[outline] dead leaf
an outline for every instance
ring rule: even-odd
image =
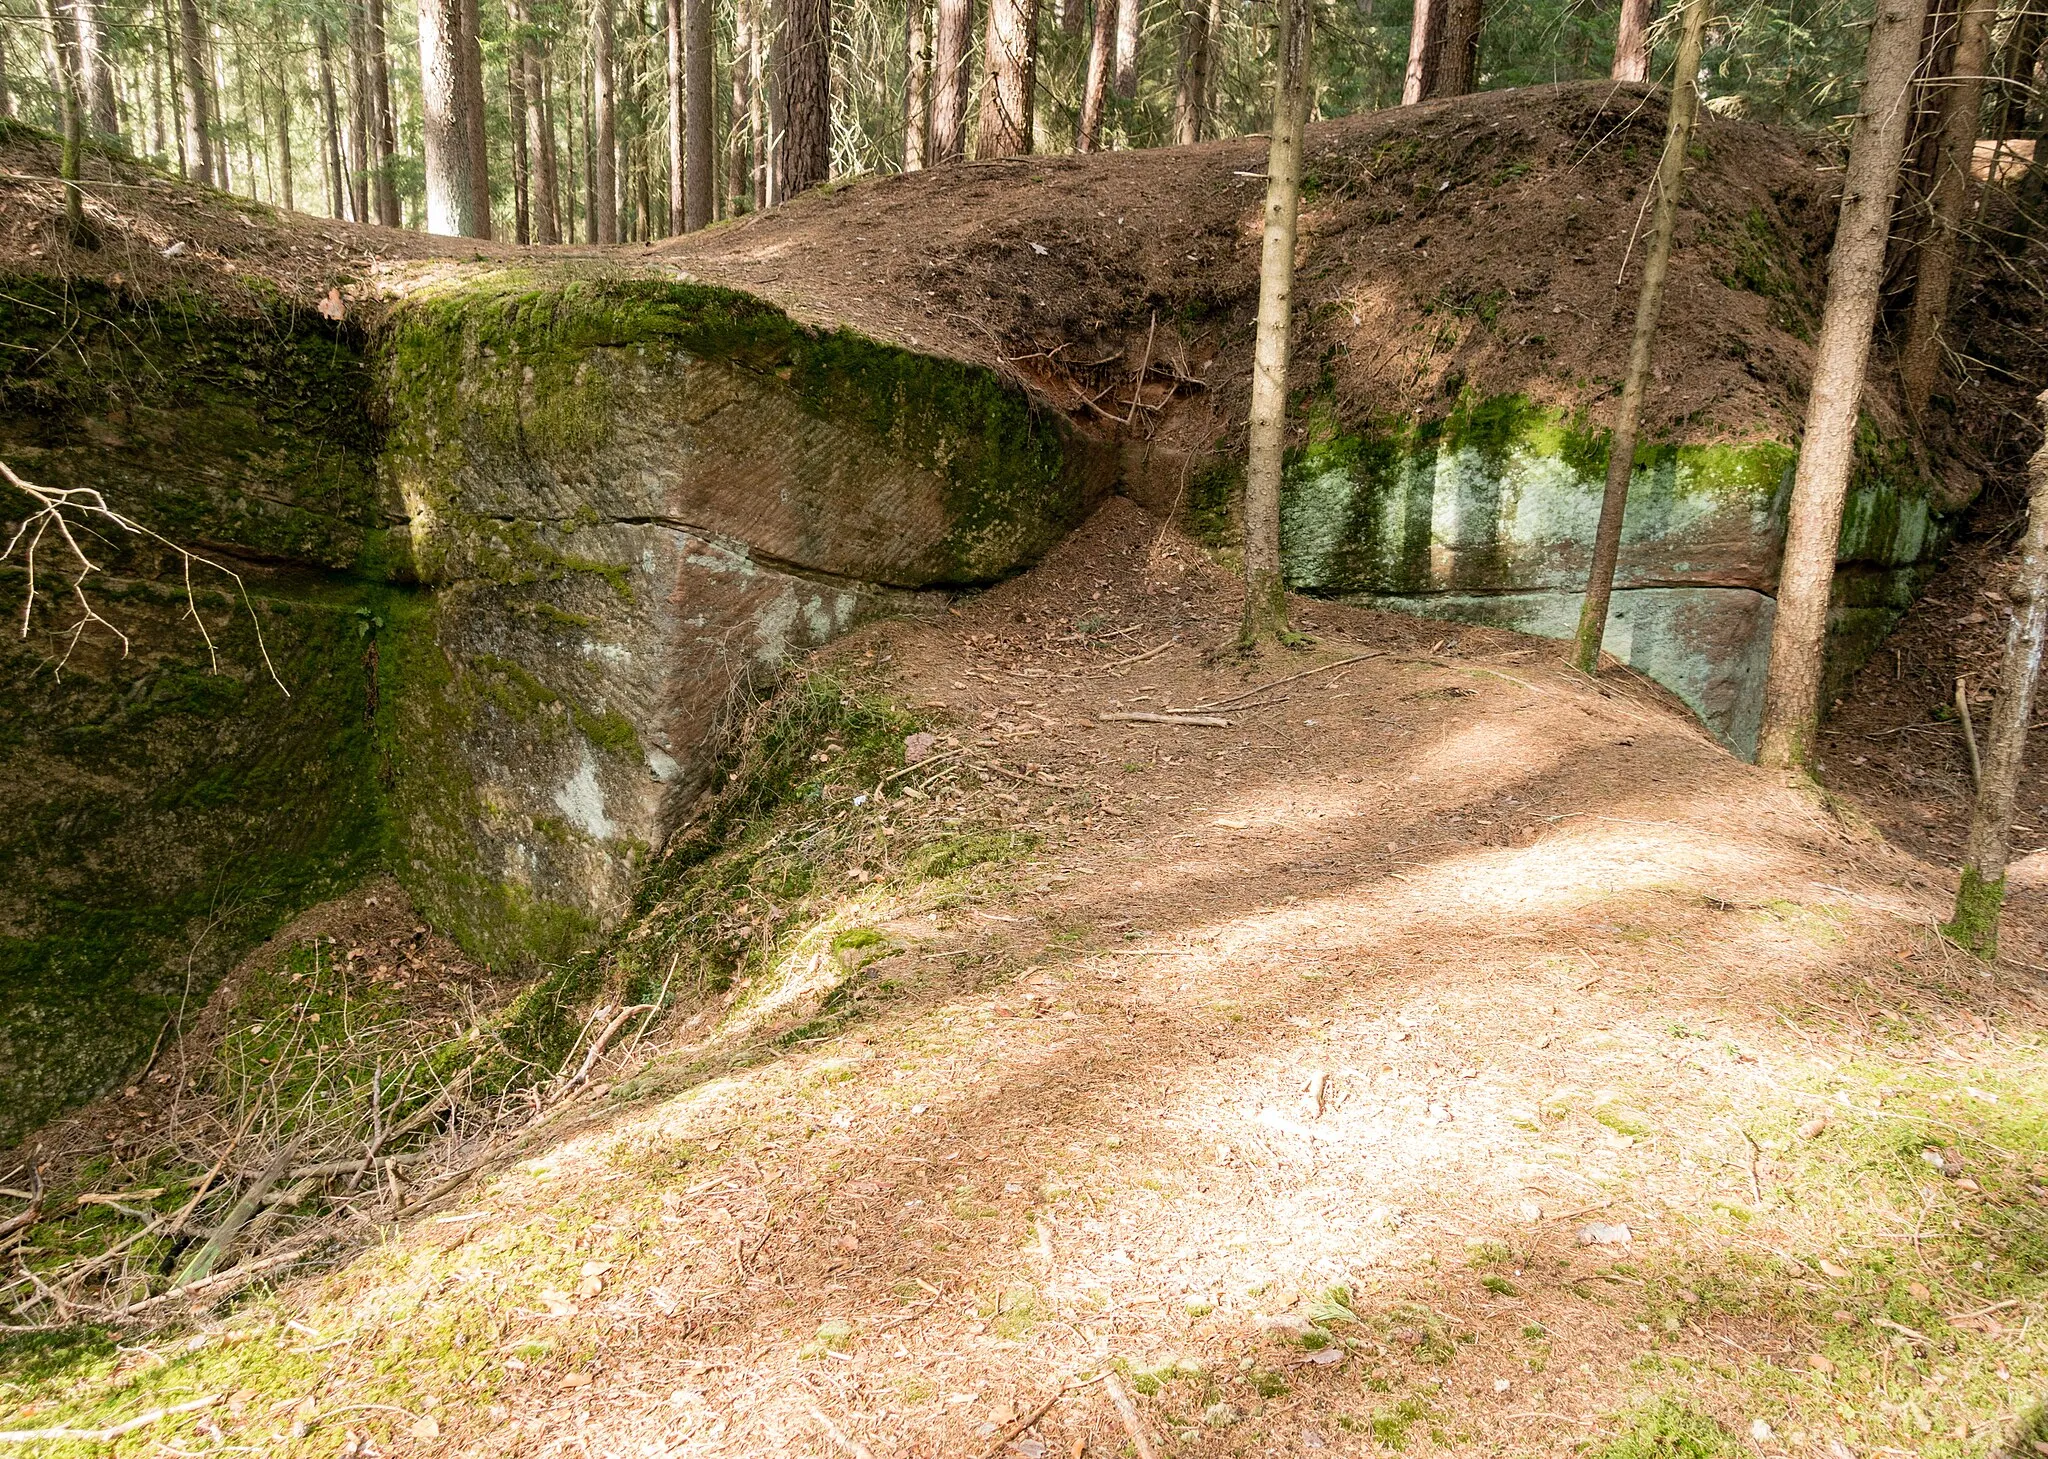
[[[591,1373],[580,1371],[565,1374],[560,1386],[564,1389],[578,1389],[591,1386],[593,1379]]]
[[[1823,1257],[1818,1263],[1821,1270],[1828,1277],[1839,1280],[1847,1278],[1850,1274],[1849,1270]]]
[[[439,1422],[431,1415],[423,1415],[412,1423],[408,1430],[409,1435],[416,1440],[432,1440],[438,1438],[441,1432]]]
[[[346,309],[338,289],[330,289],[324,298],[317,303],[316,308],[318,313],[329,320],[339,322],[345,318]]]
[[[556,1317],[569,1317],[577,1315],[580,1309],[567,1293],[556,1290],[547,1290],[540,1294],[541,1300],[548,1310],[548,1315]]]
[[[1807,1366],[1814,1371],[1825,1374],[1831,1374],[1837,1371],[1837,1365],[1823,1354],[1817,1353],[1809,1353],[1806,1359]]]
[[[1829,1128],[1831,1122],[1824,1116],[1817,1116],[1799,1125],[1796,1132],[1802,1140],[1812,1140],[1817,1138]]]

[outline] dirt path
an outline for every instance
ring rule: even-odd
[[[136,1404],[225,1391],[214,1447],[340,1454],[1047,1456],[1136,1452],[1101,1374],[1114,1372],[1156,1454],[1468,1454],[1983,1454],[2004,1441],[2043,1389],[2048,1149],[2036,909],[2020,906],[2007,965],[1992,979],[1929,935],[1948,895],[1939,876],[1780,777],[1738,764],[1647,686],[1575,678],[1532,639],[1308,605],[1319,647],[1249,668],[1202,662],[1231,623],[1233,585],[1135,508],[1115,503],[1038,571],[933,622],[876,626],[832,657],[945,718],[1003,769],[975,805],[1039,839],[968,895],[902,903],[876,925],[891,1001],[843,1034],[716,1064],[733,1046],[696,1019],[662,1060],[451,1205],[336,1273],[242,1310],[161,1367],[119,1357]],[[1198,706],[1311,667],[1372,654],[1256,694],[1226,729],[1101,722],[1097,714]],[[133,1439],[129,1452],[192,1453],[187,1440]],[[63,1411],[54,1385],[20,1411]]]

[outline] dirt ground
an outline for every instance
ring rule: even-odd
[[[2002,965],[1989,974],[1935,939],[1949,879],[1789,779],[1737,763],[1661,696],[1624,677],[1584,680],[1536,640],[1305,604],[1317,648],[1248,666],[1208,653],[1232,627],[1236,587],[1153,518],[1115,502],[1037,571],[929,622],[876,625],[832,652],[1006,771],[985,788],[935,769],[921,794],[1037,838],[969,896],[875,910],[892,1000],[869,1019],[771,1057],[694,1016],[651,1061],[540,1133],[519,1157],[345,1266],[202,1325],[192,1343],[117,1363],[127,1407],[226,1391],[206,1451],[567,1455],[1101,1455],[1138,1452],[1102,1375],[1113,1373],[1155,1454],[1811,1454],[1990,1454],[2038,1398],[2048,1363],[2039,1317],[2048,1144],[2042,1128],[2042,894],[2016,896]],[[10,1394],[11,1425],[55,1422],[94,1385],[45,1381]],[[1100,719],[1204,705],[1270,683],[1216,729]],[[168,1425],[124,1452],[198,1453]]]

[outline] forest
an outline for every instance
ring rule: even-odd
[[[0,0],[0,1151],[0,1450],[34,1459],[590,1459],[1568,1456],[1572,1459],[2024,1459],[2048,1454],[2048,782],[2036,745],[2048,588],[2048,8],[2022,0]]]

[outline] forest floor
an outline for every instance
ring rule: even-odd
[[[933,619],[873,625],[822,655],[830,671],[909,708],[937,735],[925,770],[847,807],[882,835],[920,815],[1012,833],[1013,852],[936,893],[843,886],[862,934],[830,943],[877,991],[856,1018],[810,1025],[764,981],[708,1001],[470,1183],[337,1266],[149,1336],[19,1338],[0,1351],[0,1427],[103,1427],[209,1398],[78,1452],[583,1456],[1240,1454],[1953,1455],[2002,1453],[2048,1384],[2048,979],[2048,896],[2016,894],[2002,964],[1987,970],[1939,941],[1951,874],[1883,837],[1848,800],[1732,759],[1660,692],[1617,670],[1590,681],[1561,667],[1555,645],[1507,634],[1301,603],[1317,646],[1248,665],[1226,654],[1238,592],[1200,551],[1127,502],[1114,502],[1034,572]],[[1214,702],[1266,683],[1214,729],[1099,719]]]

